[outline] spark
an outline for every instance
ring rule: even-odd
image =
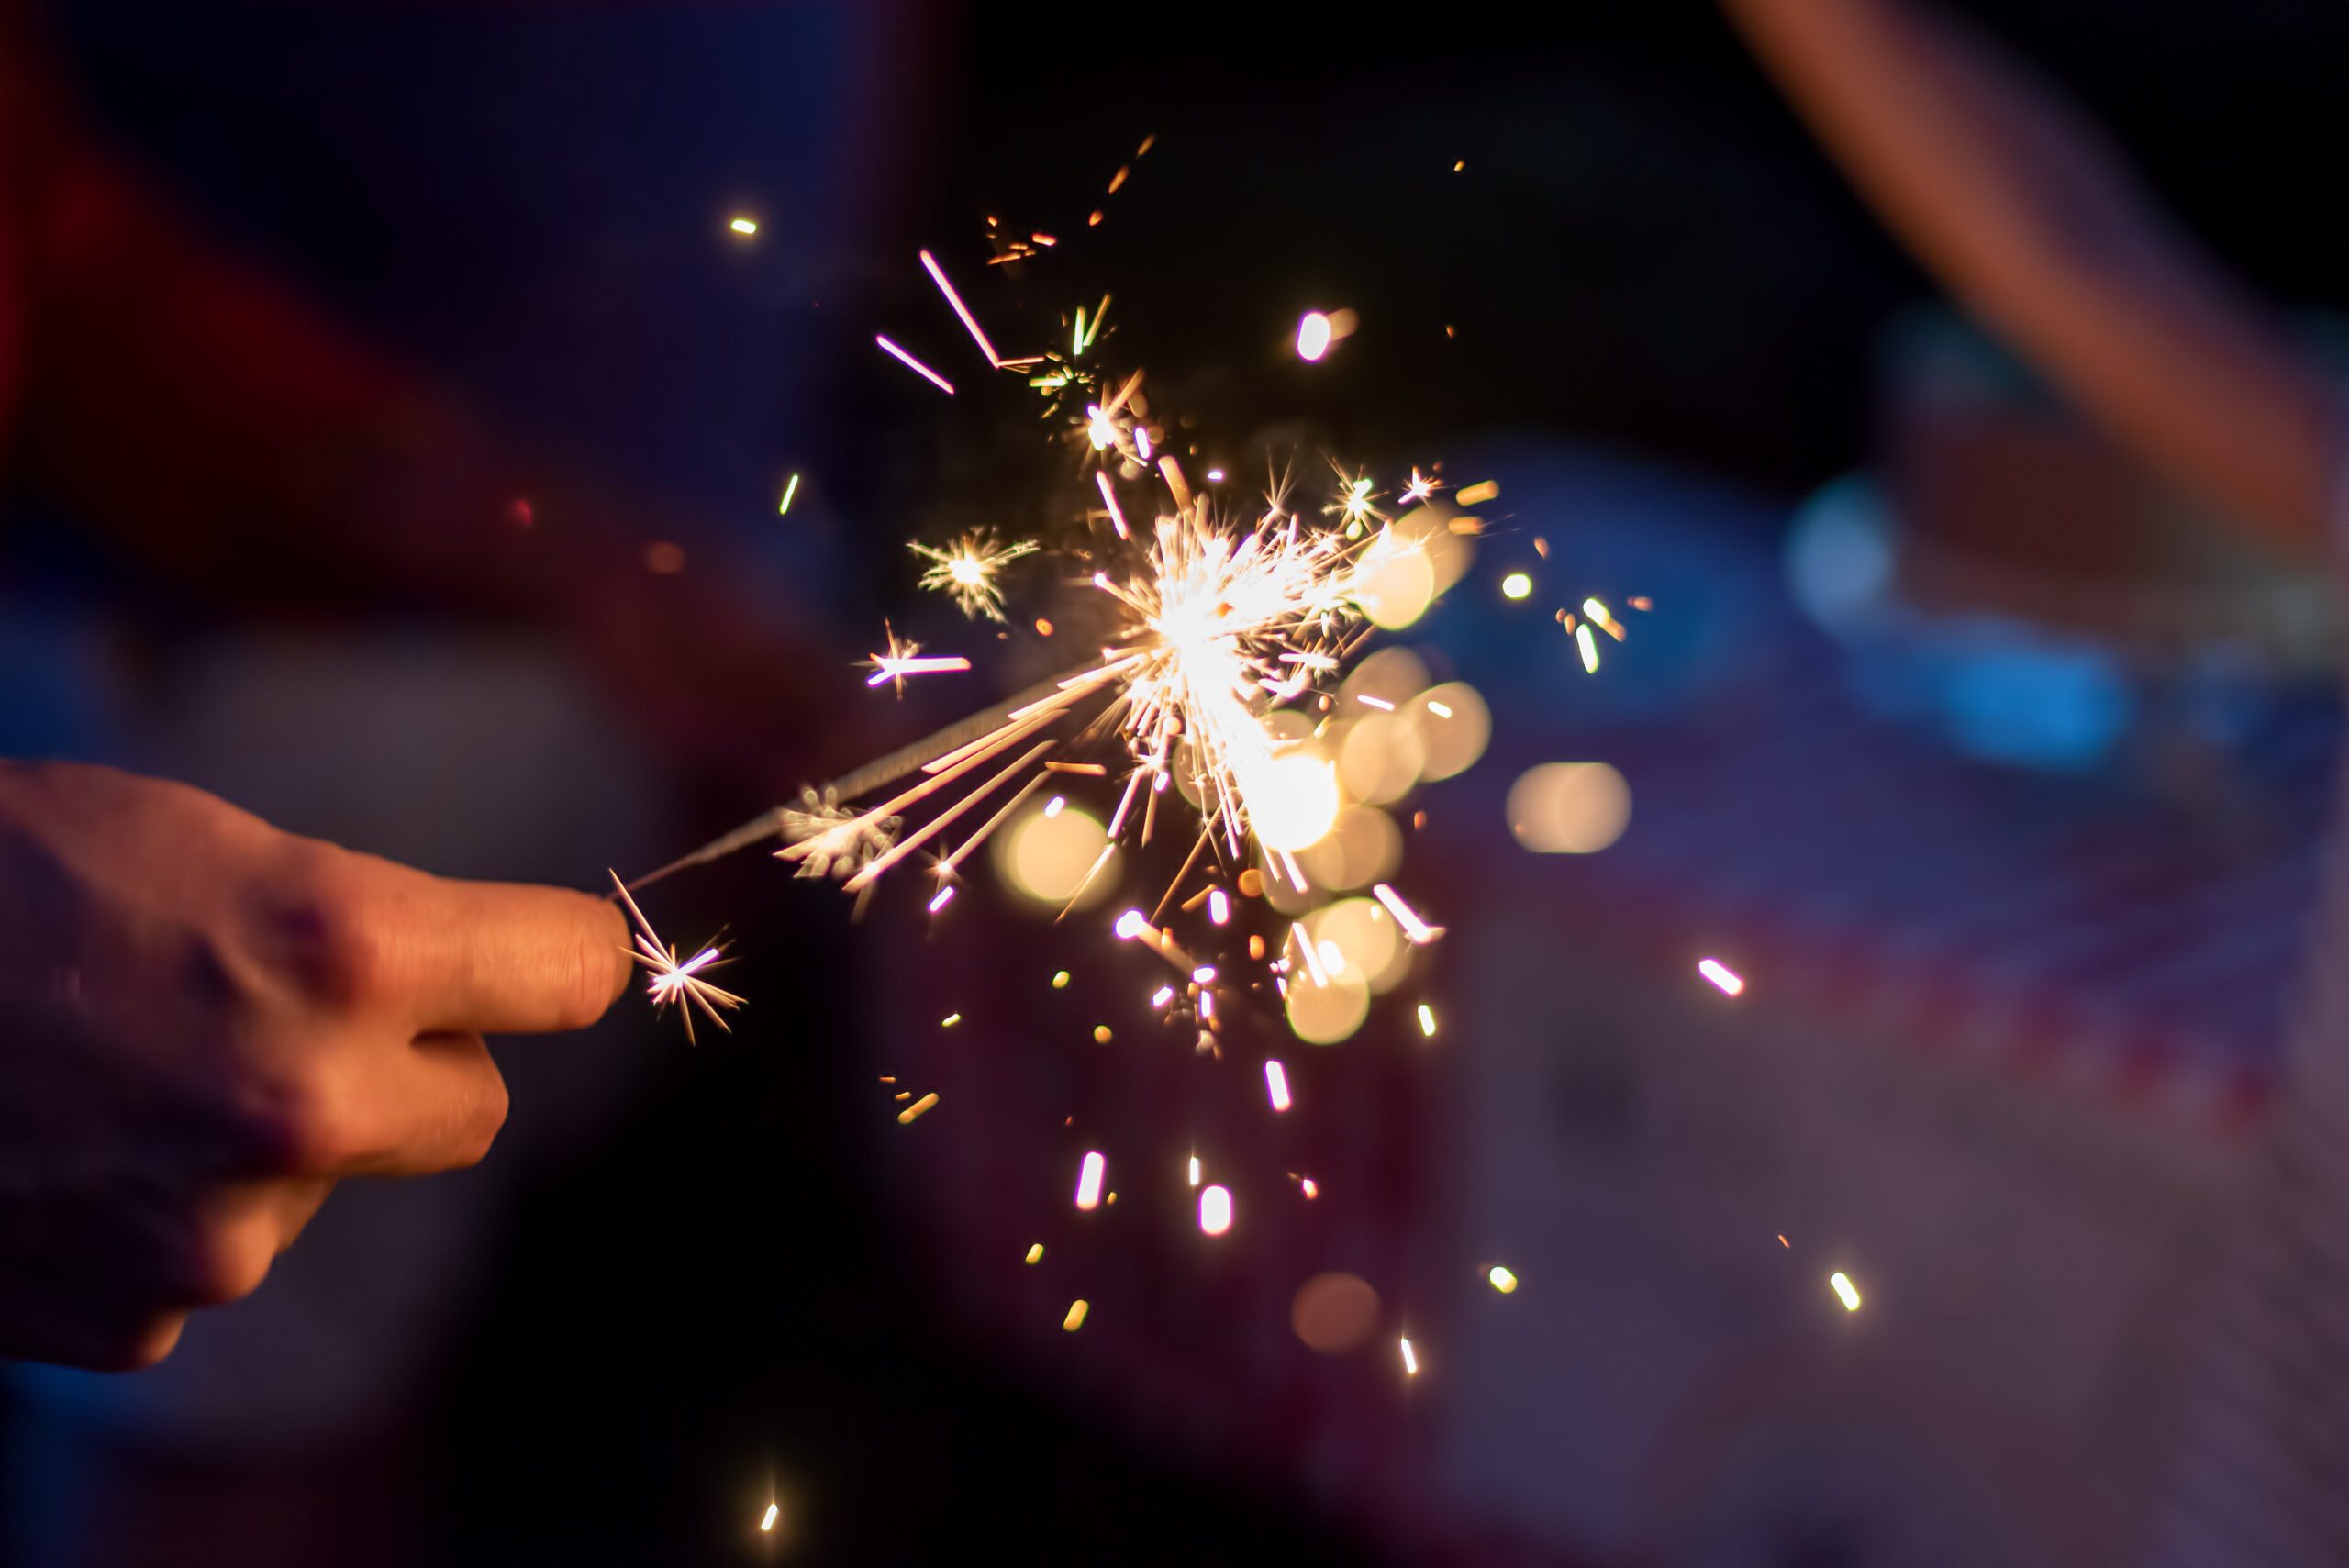
[[[1296,352],[1299,358],[1308,362],[1319,361],[1327,352],[1332,340],[1331,324],[1328,316],[1319,311],[1309,311],[1301,317],[1296,336]]]
[[[1108,1025],[1097,1025],[1093,1032],[1094,1040],[1099,1044],[1108,1044],[1113,1037],[1113,1032]]]
[[[787,515],[800,483],[800,474],[795,472],[789,475],[785,489],[783,494],[778,510],[778,515]]]
[[[870,656],[866,666],[874,672],[867,680],[868,688],[896,682],[901,691],[904,678],[916,674],[970,671],[971,662],[963,656],[916,656],[910,651],[919,644],[908,643],[904,645],[905,651],[897,653],[875,653]]]
[[[939,1103],[940,1096],[935,1091],[925,1094],[899,1113],[896,1118],[901,1125],[909,1125]]]
[[[1613,618],[1604,603],[1594,597],[1585,599],[1582,606],[1585,616],[1619,642],[1624,640],[1625,631],[1622,626]]]
[[[933,915],[940,912],[953,897],[955,889],[952,884],[941,888],[938,892],[928,903],[928,912]]]
[[[1099,1205],[1106,1171],[1106,1158],[1099,1151],[1091,1151],[1084,1156],[1081,1163],[1079,1179],[1074,1196],[1075,1207],[1081,1210],[1092,1210]]]
[[[730,220],[728,227],[730,230],[738,235],[747,237],[756,235],[760,227],[755,220],[746,217],[738,216]]]
[[[1364,706],[1386,712],[1393,713],[1395,706],[1392,701],[1366,694],[1356,694],[1356,700]]]
[[[1200,1159],[1194,1153],[1188,1160],[1188,1184],[1196,1189],[1200,1184],[1202,1173]]]
[[[1408,940],[1415,945],[1426,945],[1443,935],[1443,928],[1428,926],[1405,904],[1389,884],[1382,883],[1375,885],[1372,891],[1375,896],[1394,917]]]
[[[1208,906],[1210,921],[1218,927],[1227,924],[1230,918],[1230,907],[1228,896],[1219,887],[1211,891],[1208,896]]]
[[[1437,1033],[1435,1017],[1430,1006],[1423,1003],[1417,1006],[1417,1017],[1424,1036],[1431,1038]]]
[[[1493,1289],[1503,1295],[1512,1294],[1518,1287],[1519,1280],[1511,1270],[1502,1265],[1495,1265],[1488,1270],[1487,1278]]]
[[[1001,368],[1003,362],[974,317],[965,306],[930,251],[922,249],[918,253],[918,259],[993,368]]]
[[[1575,626],[1574,635],[1586,672],[1595,674],[1598,667],[1598,655],[1596,643],[1587,622]]]
[[[1860,1293],[1846,1273],[1839,1271],[1831,1275],[1830,1284],[1848,1313],[1860,1310],[1862,1303]]]
[[[1318,1197],[1318,1186],[1315,1181],[1308,1176],[1300,1178],[1300,1189],[1303,1196],[1309,1201]]]
[[[1118,501],[1107,469],[1096,470],[1096,478],[1117,536],[1121,539],[1130,538],[1129,528]]]
[[[1231,1195],[1225,1186],[1211,1184],[1201,1190],[1198,1207],[1198,1222],[1200,1229],[1209,1237],[1219,1237],[1228,1232],[1232,1223],[1233,1215]]]
[[[1063,970],[1055,973],[1051,981],[1052,988],[1058,990],[1066,988],[1070,981],[1071,976],[1068,971]]]
[[[876,334],[874,340],[879,347],[950,395],[954,393],[952,384],[884,335]]]
[[[949,1015],[941,1020],[941,1028],[952,1028],[960,1023],[963,1016],[957,1011]]]
[[[1430,700],[1425,705],[1429,712],[1439,717],[1448,719],[1453,717],[1453,710],[1447,705],[1439,701]]]
[[[1746,988],[1744,980],[1717,959],[1707,957],[1698,962],[1698,968],[1700,974],[1728,995],[1736,997]]]
[[[727,1032],[731,1031],[718,1009],[743,1006],[745,998],[709,984],[702,975],[731,961],[722,958],[723,943],[706,945],[690,959],[680,961],[675,948],[663,946],[616,872],[612,873],[616,889],[637,928],[629,957],[651,972],[647,991],[656,1008],[677,1004],[689,1043],[695,1043],[693,1008],[697,1005],[710,1020]]]
[[[1269,1103],[1274,1112],[1282,1114],[1291,1108],[1292,1101],[1284,1066],[1277,1059],[1268,1059],[1264,1066]]]
[[[766,1507],[759,1527],[761,1532],[772,1532],[779,1516],[779,1504],[772,1500]]]
[[[1174,997],[1174,990],[1170,984],[1160,988],[1152,997],[1151,1004],[1153,1010],[1163,1010]]]
[[[1412,1343],[1408,1337],[1400,1337],[1397,1341],[1400,1358],[1407,1376],[1416,1376],[1419,1369]]]
[[[985,533],[970,533],[943,550],[914,542],[907,547],[918,557],[932,563],[918,580],[919,587],[947,591],[965,615],[1005,623],[1005,599],[996,577],[1007,564],[1036,552],[1040,545],[1029,539],[998,544]]]
[[[1458,492],[1455,498],[1463,506],[1474,506],[1497,498],[1499,494],[1499,486],[1497,481],[1488,480],[1464,487]]]
[[[1089,1303],[1081,1297],[1073,1301],[1063,1318],[1062,1326],[1064,1331],[1074,1333],[1081,1328],[1089,1311]]]
[[[1411,472],[1411,478],[1401,494],[1412,503],[1423,503],[1430,499],[1434,493],[1443,487],[1441,482],[1430,475],[1423,475],[1415,465]]]
[[[1501,591],[1506,598],[1520,601],[1530,596],[1533,586],[1532,580],[1529,573],[1514,571],[1504,577],[1501,584]]]
[[[1044,1254],[1044,1245],[1041,1242],[1035,1242],[1028,1249],[1023,1260],[1025,1263],[1032,1265],[1041,1261]]]

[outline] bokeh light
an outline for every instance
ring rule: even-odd
[[[1305,314],[1300,320],[1296,338],[1296,352],[1299,358],[1309,362],[1318,361],[1326,354],[1332,339],[1330,317],[1320,311],[1311,311]]]
[[[1382,629],[1396,630],[1409,627],[1423,616],[1439,589],[1435,564],[1425,549],[1390,530],[1383,531],[1358,557],[1355,598],[1365,618]]]
[[[1501,584],[1501,591],[1505,597],[1514,601],[1522,601],[1531,595],[1533,584],[1530,574],[1522,572],[1513,572],[1503,577]]]
[[[1435,507],[1419,506],[1397,518],[1390,527],[1395,537],[1418,548],[1430,562],[1435,594],[1447,592],[1464,576],[1473,562],[1475,552],[1474,539],[1467,534],[1453,530],[1451,515]]]
[[[1408,647],[1388,647],[1364,656],[1339,687],[1338,713],[1353,717],[1364,705],[1377,711],[1397,710],[1430,684],[1430,675],[1424,662]]]
[[[1248,801],[1254,834],[1269,851],[1297,851],[1314,843],[1330,829],[1341,804],[1335,769],[1318,747],[1301,744],[1261,762],[1251,762],[1241,773],[1241,786]]]
[[[1307,917],[1303,924],[1334,981],[1349,975],[1361,979],[1374,993],[1384,994],[1408,974],[1411,949],[1391,914],[1373,899],[1355,897],[1338,900]]]
[[[1372,994],[1364,975],[1351,965],[1340,972],[1313,975],[1301,964],[1289,976],[1285,1007],[1291,1030],[1308,1044],[1328,1045],[1340,1042],[1354,1035],[1367,1017]]]
[[[1425,783],[1447,779],[1465,771],[1481,758],[1489,741],[1492,725],[1488,707],[1475,688],[1464,682],[1450,682],[1426,691],[1400,712],[1410,719],[1423,745],[1423,757],[1419,775]]]
[[[1620,838],[1631,818],[1631,798],[1629,784],[1617,770],[1603,762],[1551,762],[1529,769],[1511,784],[1505,809],[1511,831],[1523,847],[1537,853],[1592,853],[1606,849]]]
[[[1400,800],[1418,784],[1425,760],[1425,745],[1416,722],[1406,715],[1372,711],[1348,724],[1339,748],[1338,774],[1351,798],[1371,805],[1386,805]]]
[[[1119,855],[1114,850],[1097,875],[1085,880],[1109,842],[1103,825],[1083,809],[1072,804],[1056,812],[1033,811],[994,838],[991,847],[998,874],[1013,891],[1040,903],[1060,906],[1075,896],[1076,907],[1088,907],[1111,895],[1116,886]]]
[[[1316,888],[1342,891],[1362,888],[1392,876],[1400,865],[1403,851],[1402,832],[1384,811],[1364,805],[1349,805],[1341,810],[1329,834],[1297,856],[1309,881]]]
[[[1351,1273],[1333,1271],[1313,1275],[1296,1291],[1291,1303],[1292,1329],[1300,1341],[1316,1351],[1327,1355],[1345,1354],[1361,1348],[1375,1334],[1383,1307],[1377,1293],[1365,1280]]]

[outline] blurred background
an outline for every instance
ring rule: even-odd
[[[1055,667],[1023,632],[1000,648],[916,595],[907,539],[1034,527],[1073,476],[1022,398],[977,395],[970,347],[914,259],[933,249],[1006,353],[1061,339],[1070,309],[1111,294],[1109,351],[1238,488],[1276,452],[1495,486],[1450,587],[1366,691],[1481,693],[1491,734],[1348,775],[1379,863],[1447,930],[1328,1045],[1266,1038],[1218,1062],[1149,1021],[1150,963],[989,873],[936,922],[909,883],[852,925],[839,893],[751,855],[664,884],[647,912],[680,940],[726,926],[741,943],[740,1027],[690,1049],[633,999],[585,1037],[504,1046],[514,1119],[481,1170],[407,1188],[344,1190],[253,1301],[202,1318],[164,1368],[113,1380],[13,1366],[0,1384],[0,1562],[1148,1562],[1883,1564],[2116,1562],[2143,1540],[2249,1138],[2265,1111],[2311,908],[2339,727],[2331,580],[2254,550],[2105,440],[1947,303],[1841,179],[1713,6],[1671,3],[1100,13],[945,3],[285,6],[87,0],[0,10],[1,412],[12,435],[0,552],[0,747],[187,778],[280,823],[445,873],[575,883],[658,863],[795,791]],[[2349,18],[2319,0],[1999,0],[1958,6],[2103,125],[2183,225],[2329,357],[2349,242],[2324,215]],[[885,617],[979,667],[892,701],[857,673]],[[1231,1233],[1202,1238],[1182,1172],[1198,1155],[1236,1194]],[[1084,1150],[1108,1149],[1117,1207],[1074,1213],[1067,1186]],[[1353,311],[1355,330],[1310,362],[1295,342],[1305,311]],[[950,402],[874,350],[880,330],[957,381]],[[1627,635],[1578,646],[1558,619],[1595,596]],[[1286,1060],[1297,1109],[1268,1117],[1253,1058]],[[1751,983],[1733,1001],[1696,975],[1710,955]],[[1003,235],[1057,241],[1000,266]]]

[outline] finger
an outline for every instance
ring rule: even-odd
[[[583,1028],[602,1015],[628,982],[629,933],[618,910],[602,899],[570,890],[528,884],[442,880],[398,864],[362,859],[362,910],[375,929],[371,947],[377,964],[378,999],[398,1009],[417,1032],[535,1033]]]
[[[333,1167],[335,1175],[418,1175],[470,1167],[484,1156],[505,1119],[509,1100],[503,1079],[480,1034],[433,1033],[387,1053],[370,1053],[364,1074],[350,1087],[355,1104],[347,1152]]]

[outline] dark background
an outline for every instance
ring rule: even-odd
[[[904,597],[906,517],[945,506],[989,409],[918,404],[868,338],[889,329],[941,362],[967,351],[912,258],[936,248],[990,323],[1112,290],[1122,358],[1237,436],[1292,423],[1385,462],[1508,430],[1571,434],[1789,495],[1860,463],[1869,448],[1872,343],[1888,316],[1932,291],[1847,192],[1709,6],[1681,2],[1360,9],[1176,7],[1119,18],[1028,6],[912,7],[873,31],[849,6],[187,6],[95,0],[58,15],[61,51],[97,119],[203,220],[467,393],[515,430],[747,529],[769,524],[775,477],[815,451],[809,570],[846,606]],[[721,1041],[679,1056],[587,1175],[534,1194],[514,1218],[495,1294],[423,1403],[429,1553],[438,1562],[734,1561],[766,1465],[812,1501],[806,1562],[1371,1561],[1368,1546],[1330,1538],[1280,1482],[1171,1466],[982,1366],[902,1264],[839,1111],[863,1072],[854,1051],[770,1051]],[[2018,1],[1963,7],[2061,81],[2127,148],[2171,210],[2265,295],[2288,304],[2342,304],[2349,227],[2308,220],[2336,195],[2349,12],[2323,2]],[[709,910],[766,908],[753,995],[852,964],[855,939],[821,898],[762,895],[755,867],[718,873],[697,895]],[[1061,236],[1048,291],[982,270],[986,214]],[[1310,375],[1282,349],[1300,309],[1360,311],[1341,375]],[[804,1036],[846,1041],[861,1026],[848,990],[810,991]],[[729,249],[716,228],[736,206],[772,215],[761,247]],[[1114,199],[1100,191],[1146,132],[1158,141]]]

